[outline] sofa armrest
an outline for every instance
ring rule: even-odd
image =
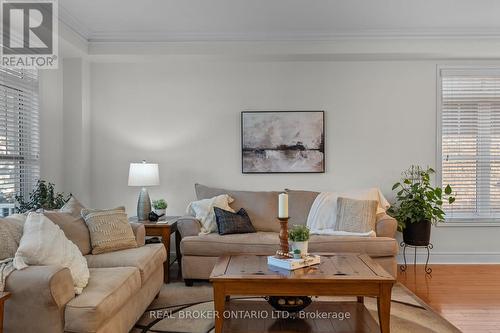
[[[200,233],[201,229],[201,227],[200,223],[195,217],[189,216],[182,216],[184,217],[180,217],[177,221],[177,227],[180,233],[182,238],[190,236],[196,236]]]
[[[66,304],[75,297],[73,282],[69,269],[58,266],[30,266],[22,270],[15,270],[8,277],[6,281],[6,290],[12,293],[11,297],[5,304],[5,327],[7,332],[62,332],[64,328],[64,309]]]
[[[142,223],[130,222],[130,224],[134,233],[138,247],[146,245],[145,244],[145,228],[143,224]]]
[[[395,238],[395,234],[397,229],[397,220],[390,216],[384,213],[382,214],[377,215],[376,227],[376,231],[377,237],[386,237]]]

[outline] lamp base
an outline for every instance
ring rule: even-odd
[[[147,189],[143,186],[139,195],[137,207],[137,217],[138,221],[144,221],[148,220],[149,216],[149,214],[151,211],[151,203],[149,195]]]

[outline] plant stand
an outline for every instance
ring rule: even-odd
[[[416,270],[416,261],[417,249],[420,248],[425,248],[427,251],[427,257],[425,265],[425,272],[430,275],[432,273],[432,269],[428,265],[430,257],[430,250],[433,249],[433,244],[431,243],[427,244],[429,245],[425,245],[419,246],[406,244],[403,240],[400,244],[401,247],[403,247],[403,251],[404,265],[400,266],[400,270],[404,273],[407,269],[408,265],[407,266],[406,255],[406,247],[410,247],[414,248],[414,266]]]

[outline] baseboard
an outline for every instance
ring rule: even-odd
[[[429,263],[440,264],[500,264],[500,252],[433,252],[431,249],[431,253]],[[425,249],[417,249],[417,263],[421,264],[425,264],[427,253]],[[406,252],[406,257],[407,263],[413,263],[414,259],[414,251],[412,248],[408,248]],[[401,264],[404,262],[401,250],[396,260]]]

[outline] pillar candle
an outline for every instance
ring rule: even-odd
[[[278,217],[281,218],[288,218],[288,194],[284,193],[280,193],[282,194],[279,194],[279,208]]]

